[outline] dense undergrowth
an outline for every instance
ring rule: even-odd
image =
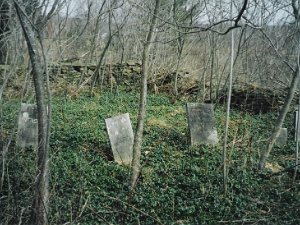
[[[300,224],[300,187],[299,180],[292,186],[292,175],[288,172],[272,175],[271,171],[266,170],[263,174],[255,170],[260,151],[266,147],[266,141],[270,134],[271,128],[276,118],[274,114],[254,115],[232,110],[229,139],[229,192],[225,197],[222,188],[222,145],[225,114],[221,106],[216,107],[215,114],[220,141],[217,146],[200,146],[196,148],[190,148],[187,139],[187,126],[184,102],[170,103],[167,96],[157,95],[149,95],[148,112],[144,135],[142,158],[143,169],[135,193],[130,197],[128,187],[129,169],[114,163],[104,123],[105,118],[119,114],[129,112],[134,127],[135,127],[138,104],[138,93],[122,93],[115,95],[106,91],[95,97],[80,96],[75,100],[53,97],[53,116],[50,146],[51,183],[49,224],[224,224]],[[0,224],[28,224],[32,197],[32,188],[35,172],[35,153],[33,149],[21,149],[16,147],[13,142],[7,155],[4,182],[0,197]],[[283,148],[276,147],[268,161],[273,165],[279,165],[285,168],[293,165],[294,144],[290,128],[289,143]],[[4,103],[2,117],[3,137],[8,138],[16,119],[18,103],[13,101]],[[290,113],[285,126],[292,128],[292,113]]]

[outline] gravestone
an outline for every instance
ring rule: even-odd
[[[201,144],[214,145],[218,143],[218,138],[217,131],[215,127],[215,121],[213,108],[213,104],[197,103],[187,103],[186,106],[188,122],[190,137],[191,146],[197,145]]]
[[[21,109],[18,120],[18,126],[17,145],[21,147],[37,146],[38,140],[38,126],[37,113],[37,109],[36,105],[32,104],[28,104],[22,103],[21,105]]]
[[[286,146],[287,140],[287,136],[288,136],[287,132],[287,128],[281,128],[279,132],[280,132],[278,138],[276,140],[275,145],[279,146],[280,147],[284,146],[285,144]]]
[[[133,147],[134,136],[130,120],[129,115],[128,113],[110,118],[105,119],[105,121],[112,149],[115,162],[119,163],[120,164],[130,165],[132,161],[132,157]]]

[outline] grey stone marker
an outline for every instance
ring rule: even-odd
[[[275,145],[276,145],[280,147],[284,146],[285,144],[286,146],[287,140],[287,136],[288,136],[287,132],[287,128],[281,128],[280,131],[278,138],[276,140]]]
[[[132,161],[132,157],[133,147],[134,136],[130,120],[129,115],[128,113],[110,118],[105,119],[105,121],[112,149],[115,162],[119,163],[120,164],[130,165]]]
[[[38,128],[37,113],[37,109],[36,105],[32,104],[28,104],[22,103],[21,105],[21,109],[18,120],[18,126],[17,145],[21,147],[37,146],[38,140]]]
[[[188,122],[189,131],[190,135],[191,146],[202,144],[210,145],[214,145],[218,143],[218,138],[217,131],[215,127],[215,121],[213,108],[213,104],[197,103],[187,103],[186,106]]]

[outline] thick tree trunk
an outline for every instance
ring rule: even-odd
[[[34,196],[32,218],[32,223],[38,225],[44,225],[48,224],[47,213],[48,215],[49,187],[49,171],[48,148],[47,142],[48,136],[47,129],[47,116],[45,100],[45,80],[44,75],[45,69],[42,65],[40,60],[41,58],[38,51],[37,36],[31,25],[25,16],[17,3],[14,3],[16,10],[20,23],[22,27],[28,48],[31,63],[32,67],[32,74],[33,78],[36,97],[37,108],[38,116],[38,138],[37,161],[37,175],[34,186],[35,195]]]
[[[146,43],[145,41],[142,57],[142,78],[140,96],[140,101],[138,119],[134,140],[133,151],[132,169],[131,180],[131,191],[135,188],[140,171],[140,164],[141,148],[143,136],[143,130],[144,122],[146,114],[147,89],[148,69],[148,60],[149,56],[148,55],[151,45],[153,38],[154,28],[156,24],[158,11],[159,10],[160,0],[155,0],[155,6],[154,11],[149,30],[147,36]]]

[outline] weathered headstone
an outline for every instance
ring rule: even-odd
[[[280,131],[278,138],[276,140],[275,145],[276,145],[280,147],[284,146],[285,144],[286,146],[287,140],[287,136],[288,136],[287,132],[287,128],[281,128]]]
[[[110,118],[105,119],[105,121],[112,149],[115,162],[116,162],[120,164],[130,165],[132,160],[133,145],[134,137],[134,136],[130,120],[129,115],[128,113]]]
[[[21,147],[37,146],[38,140],[38,128],[37,113],[37,109],[36,105],[32,104],[28,104],[22,103],[21,105],[21,109],[18,120],[18,126],[17,145]]]
[[[218,143],[218,138],[217,131],[215,127],[215,120],[214,116],[213,105],[212,104],[198,103],[187,103],[186,106],[188,122],[190,137],[191,144],[192,146],[202,144],[209,144],[214,145]]]

